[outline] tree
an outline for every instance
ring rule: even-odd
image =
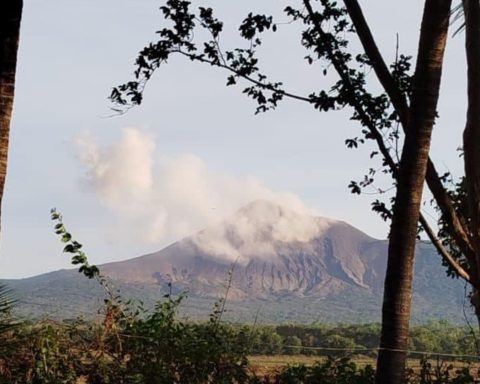
[[[480,272],[480,123],[478,116],[480,109],[480,3],[475,0],[463,0],[463,6],[465,18],[466,52],[468,69],[467,73],[468,81],[468,105],[465,129],[463,135],[463,144],[465,171],[465,183],[469,222],[469,232],[474,253],[474,257],[470,256],[468,260],[470,268],[475,276],[474,287],[471,300],[480,323],[480,292],[479,288]]]
[[[246,48],[222,49],[219,38],[223,29],[223,23],[215,17],[211,8],[199,8],[198,12],[191,11],[189,1],[168,0],[161,10],[164,16],[173,26],[159,30],[159,40],[143,49],[137,59],[136,80],[113,89],[111,97],[121,110],[141,103],[145,85],[157,69],[175,54],[228,71],[227,85],[248,82],[243,92],[258,102],[257,112],[264,112],[277,107],[283,98],[291,98],[309,103],[321,112],[347,107],[353,111],[351,119],[358,121],[362,128],[361,135],[346,140],[347,147],[354,148],[372,140],[376,146],[370,157],[381,155],[383,172],[391,175],[398,187],[393,212],[386,202],[373,201],[372,208],[386,219],[393,219],[383,314],[384,320],[381,355],[379,362],[379,382],[397,383],[401,380],[406,355],[411,294],[411,283],[417,222],[419,222],[447,265],[449,274],[460,277],[473,286],[472,305],[477,306],[475,299],[480,274],[478,258],[472,237],[473,216],[460,208],[465,194],[460,187],[450,191],[446,185],[447,176],[440,176],[428,155],[431,131],[434,123],[451,1],[426,0],[415,75],[410,74],[410,56],[401,55],[388,67],[383,59],[357,0],[344,0],[345,8],[332,1],[326,0],[311,1],[303,0],[302,8],[287,7],[285,11],[292,21],[303,24],[302,45],[308,50],[307,63],[312,65],[324,60],[330,65],[323,68],[324,76],[332,67],[340,78],[328,90],[314,91],[307,95],[301,95],[285,90],[281,81],[272,81],[260,71],[257,51],[263,43],[263,35],[267,32],[275,32],[279,27],[270,16],[249,14],[239,27],[240,34],[247,42]],[[425,178],[440,213],[440,239],[419,210]],[[366,66],[373,69],[385,91],[375,96],[368,90],[365,72]],[[352,193],[361,193],[363,188],[372,185],[377,171],[370,169],[362,180],[350,183]],[[356,54],[349,51],[349,40],[359,37],[364,51]],[[211,36],[203,41],[196,41],[196,28],[205,29]],[[400,164],[395,160],[395,146],[404,143]],[[469,20],[475,17],[474,11],[466,11],[466,36],[477,31],[468,32]],[[475,86],[469,93],[470,103],[474,103]],[[471,179],[474,170],[468,170],[465,177]],[[478,164],[466,157],[466,164]],[[401,140],[399,125],[405,134]],[[475,183],[464,182],[476,189]],[[476,129],[470,128],[469,132],[476,134]],[[395,268],[401,268],[398,277]],[[470,69],[480,68],[469,64]]]
[[[9,141],[10,125],[14,100],[17,54],[19,42],[20,26],[23,4],[23,0],[10,0],[2,2],[0,6],[0,106],[0,214],[7,170]]]
[[[436,116],[442,70],[443,59],[446,43],[450,16],[451,0],[426,0],[420,35],[417,62],[414,78],[408,122],[408,129],[399,166],[399,174],[391,226],[388,253],[388,262],[385,280],[384,299],[382,311],[382,329],[377,368],[377,383],[402,383],[404,379],[404,368],[407,354],[411,305],[413,273],[417,229],[424,182],[427,168],[431,136]]]
[[[10,125],[12,113],[15,87],[15,82],[17,55],[19,40],[20,26],[23,4],[23,0],[11,0],[0,5],[0,215],[7,169]],[[13,324],[9,316],[10,312],[15,301],[12,297],[10,290],[4,285],[0,285],[0,333],[10,329]]]

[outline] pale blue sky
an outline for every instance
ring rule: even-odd
[[[88,130],[102,148],[121,141],[123,128],[132,127],[156,144],[153,160],[159,162],[188,154],[200,158],[210,172],[240,179],[250,176],[258,178],[269,191],[294,193],[307,205],[325,216],[348,221],[374,237],[385,238],[388,228],[370,209],[371,196],[352,196],[347,189],[348,181],[359,177],[370,164],[366,150],[352,151],[344,148],[344,138],[356,135],[358,127],[349,121],[347,112],[319,114],[306,105],[289,101],[282,104],[277,111],[254,117],[254,104],[243,96],[239,88],[225,88],[225,73],[181,60],[174,60],[157,74],[148,87],[143,105],[122,116],[107,119],[111,112],[107,97],[112,86],[131,79],[134,60],[139,49],[154,38],[154,31],[160,28],[159,0],[26,0],[22,25],[16,100],[12,130],[9,170],[3,208],[0,277],[23,277],[69,266],[68,257],[61,253],[61,245],[55,237],[49,217],[50,207],[56,207],[64,214],[66,223],[79,241],[84,243],[92,261],[96,263],[133,257],[160,249],[174,238],[162,238],[148,243],[125,236],[129,224],[127,219],[120,220],[114,209],[100,200],[85,180],[86,169],[79,159],[75,141]],[[441,170],[451,169],[457,176],[461,171],[456,150],[460,143],[465,111],[465,69],[461,35],[449,42],[440,107],[440,120],[435,130],[432,156]],[[379,44],[387,59],[394,59],[396,32],[400,33],[401,52],[415,54],[423,1],[368,0],[362,2]],[[298,28],[286,25],[265,44],[265,66],[274,79],[284,79],[290,90],[321,89],[323,77],[303,63],[304,50],[299,46]],[[282,9],[288,1],[215,1],[207,0],[197,4],[214,6],[222,18],[235,25],[250,10]],[[236,40],[231,28],[223,39],[225,45]],[[130,223],[138,231],[139,222]]]

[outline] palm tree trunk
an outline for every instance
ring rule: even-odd
[[[414,85],[407,132],[400,162],[398,183],[391,227],[382,314],[382,329],[379,355],[377,365],[377,383],[387,384],[401,384],[404,379],[408,342],[414,260],[418,220],[428,160],[432,130],[434,124],[439,93],[444,53],[448,31],[451,0],[426,0],[422,22],[414,81]]]
[[[465,26],[468,87],[468,105],[466,123],[465,129],[463,135],[463,142],[466,186],[470,220],[470,232],[473,239],[473,244],[475,252],[474,269],[476,273],[477,283],[480,276],[480,121],[479,117],[480,109],[480,5],[478,0],[463,0],[463,4],[465,19]],[[471,302],[476,314],[479,325],[480,327],[480,304],[479,289],[478,285],[472,290]]]
[[[1,216],[1,206],[3,195],[7,169],[9,140],[9,134],[13,105],[15,86],[15,79],[18,47],[19,43],[20,26],[23,4],[23,0],[9,0],[1,2],[0,9],[0,218]]]

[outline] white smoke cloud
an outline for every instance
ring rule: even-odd
[[[235,259],[242,255],[267,255],[273,252],[271,241],[309,241],[321,229],[316,219],[305,219],[304,215],[312,213],[295,194],[287,193],[274,193],[257,178],[250,176],[236,176],[210,170],[202,159],[192,154],[185,154],[155,162],[155,142],[151,137],[134,128],[123,129],[121,140],[110,146],[101,148],[91,136],[85,135],[77,141],[79,157],[86,168],[85,179],[101,203],[117,215],[122,239],[128,235],[133,240],[163,245],[193,234],[203,228],[214,226],[211,230],[196,236],[198,245],[207,252],[229,259]],[[259,199],[270,201],[290,209],[279,211],[276,205],[256,204],[254,210],[243,209],[235,217],[235,226],[228,228],[217,224],[246,204]],[[270,227],[268,240],[260,231]]]
[[[329,227],[332,221],[328,219],[320,218],[314,216],[302,206],[298,206],[302,210],[296,211],[289,208],[288,201],[302,204],[295,196],[287,197],[273,197],[270,201],[262,200],[256,201],[239,210],[234,216],[229,218],[219,225],[208,228],[195,236],[195,241],[200,248],[208,254],[225,259],[230,262],[237,261],[241,263],[246,262],[252,257],[269,258],[277,255],[276,245],[280,242],[288,243],[295,242],[307,242],[319,235]]]

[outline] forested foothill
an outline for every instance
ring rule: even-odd
[[[161,300],[154,312],[144,313],[141,308],[120,303],[117,296],[115,305],[108,301],[102,312],[104,319],[101,323],[79,319],[61,322],[45,319],[19,322],[6,316],[2,316],[2,332],[0,336],[0,382],[7,383],[250,383],[374,383],[374,363],[377,355],[381,324],[362,324],[266,325],[259,324],[243,325],[221,322],[220,303],[208,322],[193,322],[179,317],[176,312],[182,301],[181,297],[166,297]],[[476,341],[471,329],[442,321],[434,321],[412,327],[409,344],[408,383],[471,383],[477,377],[478,365]],[[286,366],[284,362],[265,371],[257,362],[257,355],[268,356],[268,360],[275,361],[277,356],[284,361],[293,361]]]

